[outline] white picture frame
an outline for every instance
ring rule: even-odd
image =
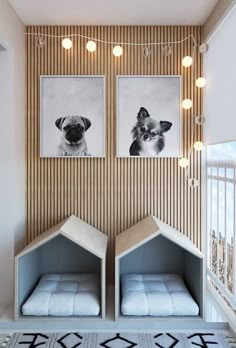
[[[117,102],[116,106],[117,122],[117,128],[116,157],[122,157],[182,157],[182,113],[181,109],[182,93],[182,79],[181,75],[118,75],[116,79],[116,90]],[[155,130],[152,134],[157,134],[148,141],[143,141],[144,132],[147,132],[144,137],[149,137],[148,128],[141,132],[140,127],[132,133],[132,130],[137,123],[137,116],[142,107],[148,112],[146,121],[150,125],[151,118],[157,122],[153,122]],[[164,121],[161,124],[161,133],[160,130],[160,121]],[[161,139],[158,134],[162,134]],[[145,127],[148,127],[145,121]],[[143,115],[142,111],[139,115]],[[137,135],[137,140],[134,135]]]
[[[101,75],[40,75],[40,157],[43,158],[84,158],[89,157],[104,158],[106,154],[106,129],[105,125],[106,121],[105,110],[105,76]]]

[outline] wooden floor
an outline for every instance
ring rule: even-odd
[[[115,332],[138,332],[151,332],[155,331],[162,332],[182,332],[198,330],[204,331],[215,330],[225,332],[228,328],[227,320],[222,311],[215,301],[211,294],[207,291],[206,304],[206,321],[201,320],[197,321],[180,321],[182,320],[171,321],[167,319],[161,322],[149,321],[134,321],[128,322],[126,321],[114,322],[113,290],[111,287],[108,291],[107,310],[106,320],[81,322],[77,321],[63,320],[59,321],[55,320],[49,321],[13,321],[13,305],[5,308],[0,309],[0,332],[6,333],[11,332],[55,332],[72,331],[89,332]]]

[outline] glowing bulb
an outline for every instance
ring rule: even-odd
[[[204,146],[203,142],[199,141],[196,141],[194,144],[194,149],[197,151],[202,151],[204,147]]]
[[[89,52],[93,52],[96,51],[96,42],[92,41],[88,41],[86,45],[86,47]]]
[[[116,45],[113,49],[113,55],[117,57],[119,57],[123,54],[123,50],[122,47],[117,45],[117,47]]]
[[[64,38],[62,41],[62,44],[63,48],[67,49],[67,50],[72,48],[73,43],[72,45],[72,40],[68,38]]]
[[[189,163],[189,160],[186,158],[184,157],[179,160],[179,165],[181,168],[185,168],[188,167]]]
[[[185,67],[190,67],[192,65],[193,61],[192,57],[190,56],[185,56],[182,60],[182,65]]]
[[[198,88],[202,88],[206,86],[206,79],[203,77],[199,77],[196,81],[196,85]]]
[[[192,100],[190,99],[184,99],[182,103],[182,107],[187,110],[191,108],[192,106]]]

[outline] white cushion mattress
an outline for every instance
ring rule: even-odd
[[[122,293],[121,312],[123,315],[142,316],[197,316],[199,313],[199,308],[186,287],[182,279],[179,275],[171,274],[126,274],[121,276]]]
[[[95,274],[47,274],[42,276],[38,284],[31,295],[22,307],[22,315],[43,316],[98,316],[100,312],[99,287],[99,276]]]

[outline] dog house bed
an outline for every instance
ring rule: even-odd
[[[15,258],[15,319],[31,319],[40,317],[50,319],[57,317],[65,317],[74,319],[105,318],[105,263],[107,243],[107,236],[75,216],[71,216],[42,234],[33,241],[19,254]]]
[[[189,239],[181,233],[155,217],[149,216],[120,234],[116,237],[115,284],[115,313],[116,319],[134,319],[138,318],[154,319],[168,317],[168,319],[184,318],[199,319],[203,318],[204,314],[203,277],[203,255]]]

